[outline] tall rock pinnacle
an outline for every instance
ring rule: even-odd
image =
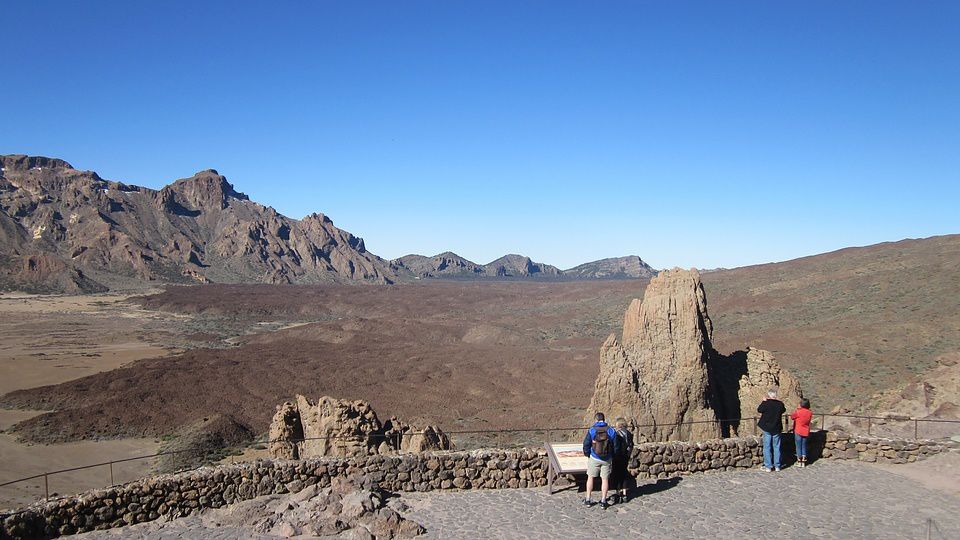
[[[705,294],[697,271],[675,269],[662,272],[650,281],[642,301],[635,299],[626,311],[622,341],[611,335],[601,348],[600,370],[590,411],[604,411],[610,420],[621,416],[638,425],[653,425],[641,432],[653,441],[686,438],[702,439],[720,436],[720,429],[715,411],[710,402],[710,380],[708,364],[712,353],[712,324],[707,313]],[[680,426],[687,422],[703,422],[692,426]]]

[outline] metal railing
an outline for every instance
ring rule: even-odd
[[[568,433],[574,436],[581,434],[591,426],[571,427],[470,430],[444,431],[452,442],[458,437],[462,443],[453,445],[461,450],[488,447],[493,443],[497,449],[542,444],[547,435],[553,433]],[[160,452],[144,456],[138,456],[45,472],[1,483],[0,488],[42,478],[44,482],[44,500],[50,500],[50,477],[59,474],[102,467],[109,467],[110,488],[116,485],[113,465],[188,453],[202,456],[197,449],[186,449]],[[960,420],[928,419],[894,416],[873,416],[823,413],[816,415],[811,422],[811,428],[826,429],[827,418],[838,418],[852,420],[851,424],[867,422],[867,435],[871,437],[876,420],[883,423],[896,422],[912,423],[914,440],[919,437],[921,423],[946,424],[960,426]],[[747,435],[743,425],[753,423],[752,435],[759,435],[758,417],[744,418],[633,425],[635,433],[643,434],[645,429],[675,429],[676,440],[691,440],[682,438],[683,426],[689,426],[688,436],[692,435],[694,425],[715,424],[720,434],[736,424],[738,437]],[[310,441],[341,441],[345,443],[377,445],[373,442],[379,440],[385,441],[394,436],[415,436],[421,433],[372,433],[367,435],[308,437],[296,439],[256,439],[248,447],[281,443],[293,445]],[[473,440],[489,437],[485,445],[469,443]],[[181,469],[173,472],[185,472],[194,468]],[[785,426],[790,416],[784,415]],[[395,448],[401,447],[398,440]]]

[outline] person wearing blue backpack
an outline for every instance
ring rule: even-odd
[[[606,423],[604,413],[598,412],[595,416],[596,423],[588,431],[583,442],[583,451],[588,460],[585,506],[593,506],[592,493],[595,478],[599,476],[601,480],[601,493],[600,508],[606,509],[613,458],[619,449],[619,439],[615,430]]]

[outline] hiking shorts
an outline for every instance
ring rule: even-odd
[[[595,478],[598,476],[604,479],[608,479],[610,477],[612,469],[612,462],[599,460],[591,456],[588,459],[587,475],[591,478]]]

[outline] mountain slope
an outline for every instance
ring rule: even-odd
[[[815,408],[825,403],[870,408],[872,395],[914,380],[935,366],[938,357],[960,351],[960,234],[850,248],[789,261],[707,273],[701,276],[708,296],[716,336],[715,347],[725,353],[747,345],[773,351],[781,364],[799,378],[804,389],[810,389]]]
[[[78,171],[62,160],[17,155],[0,157],[0,246],[6,257],[0,264],[0,286],[17,287],[16,270],[28,256],[42,256],[65,273],[93,272],[104,284],[131,278],[141,281],[182,282],[225,282],[314,283],[348,281],[393,282],[397,276],[389,263],[366,251],[363,240],[335,227],[329,218],[317,213],[297,221],[250,200],[213,169],[174,182],[158,191],[101,179],[95,172]],[[49,281],[54,290],[59,278]]]

